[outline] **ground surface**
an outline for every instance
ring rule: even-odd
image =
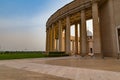
[[[43,61],[44,64],[56,65],[61,66],[75,67],[82,68],[92,69],[99,70],[113,71],[120,72],[120,60],[115,59],[111,58],[107,58],[103,59],[99,58],[95,58],[85,57],[86,58],[74,57],[76,58],[67,59],[63,59],[53,60],[49,60]],[[37,63],[41,63],[42,62],[37,62]]]
[[[115,59],[111,58],[107,58],[103,59],[99,58],[93,58],[87,57],[83,58],[77,57],[62,57],[60,58],[46,58],[34,59],[30,59],[12,60],[8,60],[0,61],[0,80],[120,80],[120,60]]]
[[[38,73],[29,71],[27,71],[19,69],[12,68],[4,66],[0,66],[0,80],[67,80],[69,79],[54,76],[49,75],[45,74]]]

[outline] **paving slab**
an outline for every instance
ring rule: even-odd
[[[21,69],[17,69],[4,66],[0,66],[0,80],[71,80],[69,79],[63,78],[55,76],[44,74],[34,72],[22,70]]]
[[[71,58],[60,58],[54,59],[56,58],[51,59],[53,58],[47,59],[30,59],[16,60],[0,61],[0,65],[2,66],[6,66],[11,68],[18,69],[24,71],[29,71],[35,73],[47,75],[49,75],[62,78],[64,78],[60,80],[68,79],[75,80],[120,80],[120,70],[119,65],[120,67],[120,61],[115,59],[104,59],[106,60],[100,59],[83,58],[82,59],[73,57]]]

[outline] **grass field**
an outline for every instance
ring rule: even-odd
[[[31,58],[39,58],[46,57],[46,55],[44,54],[41,53],[43,52],[0,52],[0,60],[5,60],[14,59],[18,59]]]
[[[66,52],[49,52],[49,55],[48,55],[43,52],[37,51],[30,51],[26,52],[24,51],[20,51],[12,52],[7,51],[3,52],[0,52],[0,60],[6,60],[15,59],[19,59],[32,58],[39,58],[52,57],[57,57],[70,56],[67,54],[64,53]]]

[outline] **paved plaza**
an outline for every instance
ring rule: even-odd
[[[79,57],[75,57],[74,56],[70,57],[54,58],[48,58],[32,59],[28,59],[10,60],[4,60],[0,61],[0,80],[120,80],[120,60],[119,60],[112,58],[107,58],[103,59],[99,58],[94,58],[86,57],[82,58],[78,56]]]

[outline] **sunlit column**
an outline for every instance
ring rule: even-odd
[[[63,33],[62,32],[62,27],[61,20],[59,20],[59,51],[62,51],[62,45],[63,44],[62,41],[63,43],[62,39],[63,41],[62,37]]]
[[[49,30],[48,28],[49,32],[48,30],[49,39],[48,43],[49,41],[49,43],[48,47],[49,45],[49,53],[51,50],[51,31],[49,26]]]
[[[92,7],[92,11],[93,23],[93,37],[94,41],[93,45],[94,53],[101,53],[101,45],[100,32],[99,18],[98,13],[98,5],[96,1],[93,1]]]
[[[62,50],[65,51],[65,29],[63,34],[62,41]]]
[[[66,46],[65,50],[66,48],[66,54],[70,54],[70,21],[69,16],[67,16],[66,21],[66,34],[65,39],[66,37],[66,43],[65,41],[66,45],[64,46]]]
[[[74,54],[74,39],[72,42],[72,50]]]
[[[79,40],[79,42],[78,42],[78,54],[80,54],[80,40]],[[80,39],[80,38],[79,38]]]
[[[55,49],[55,29],[53,24],[52,26],[52,51],[56,50]]]
[[[76,22],[75,27],[75,54],[78,54],[78,24]]]
[[[52,51],[52,27],[50,27],[50,51]]]
[[[85,10],[82,10],[81,13],[81,21],[80,34],[80,42],[81,40],[80,47],[80,54],[83,56],[85,56],[87,52],[87,37],[86,24],[85,14]]]

